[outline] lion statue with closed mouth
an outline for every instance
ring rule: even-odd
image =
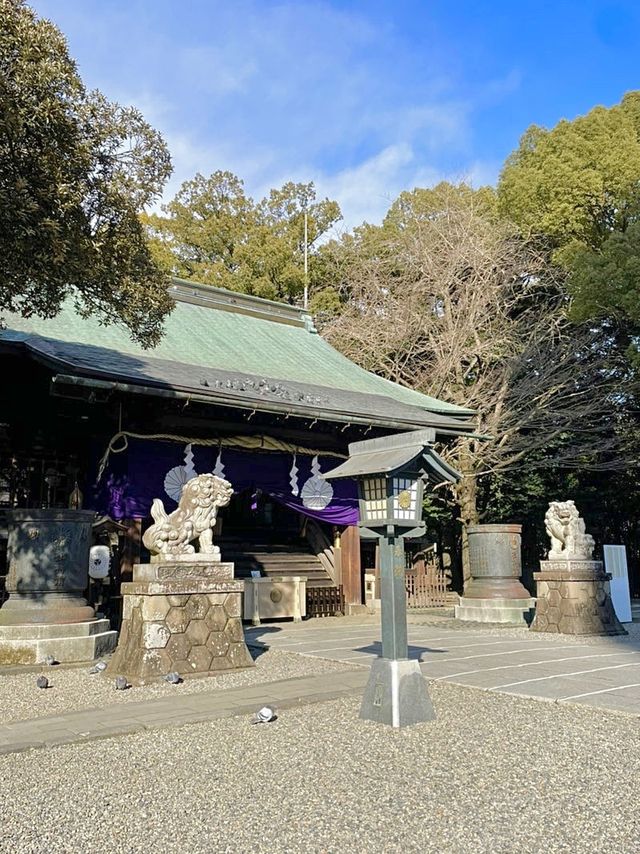
[[[548,560],[562,558],[573,558],[589,560],[592,558],[595,542],[592,536],[586,533],[585,523],[578,511],[573,500],[550,502],[549,507],[545,515],[545,529],[551,540],[551,547],[548,554]]]
[[[216,523],[218,509],[229,504],[233,491],[231,483],[213,474],[201,474],[191,479],[184,485],[177,509],[167,515],[162,499],[155,498],[150,511],[154,522],[143,535],[143,542],[152,554],[167,559],[175,559],[181,556],[195,554],[195,547],[190,543],[198,538],[199,552],[214,560],[220,560],[220,549],[213,544],[213,529]]]

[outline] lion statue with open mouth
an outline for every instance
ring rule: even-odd
[[[213,529],[216,523],[218,509],[229,504],[233,491],[231,483],[213,474],[201,474],[188,481],[184,486],[176,510],[167,515],[162,500],[157,498],[152,503],[151,512],[154,522],[143,535],[143,542],[152,554],[168,559],[178,559],[182,556],[195,554],[195,547],[190,543],[197,538],[199,543],[199,552],[214,560],[220,560],[220,549],[213,544]]]

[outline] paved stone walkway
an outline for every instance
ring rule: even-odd
[[[588,643],[542,634],[534,634],[523,628],[521,633],[511,630],[502,637],[499,630],[491,633],[481,629],[409,624],[409,656],[421,661],[422,672],[429,680],[445,680],[456,684],[543,700],[577,703],[640,716],[640,642],[624,637],[594,639]],[[284,624],[249,629],[247,633],[253,642],[266,644],[277,649],[364,665],[381,652],[379,622],[365,619],[355,625],[352,621],[316,621],[300,625]]]
[[[174,696],[34,719],[0,726],[0,754],[92,740],[168,726],[176,726],[252,713],[265,704],[269,704],[280,710],[355,694],[361,694],[368,676],[365,669],[327,673],[317,676],[300,677],[238,688],[194,694],[181,694],[178,685]]]

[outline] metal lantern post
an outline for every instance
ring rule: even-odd
[[[426,429],[349,444],[349,460],[323,476],[328,479],[355,478],[358,483],[360,506],[360,529],[363,537],[378,538],[380,555],[382,655],[373,662],[360,713],[361,718],[400,727],[434,719],[435,715],[418,662],[408,658],[405,575],[404,538],[423,535],[425,528],[422,518],[422,500],[425,480],[431,475],[441,480],[457,481],[460,475],[443,461],[431,447],[435,437],[435,430]]]

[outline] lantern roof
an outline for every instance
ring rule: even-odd
[[[328,480],[378,474],[391,475],[417,462],[419,469],[429,470],[443,480],[454,482],[460,479],[461,475],[440,457],[431,445],[435,438],[435,430],[425,429],[351,443],[349,447],[349,459],[331,471],[323,475]]]

